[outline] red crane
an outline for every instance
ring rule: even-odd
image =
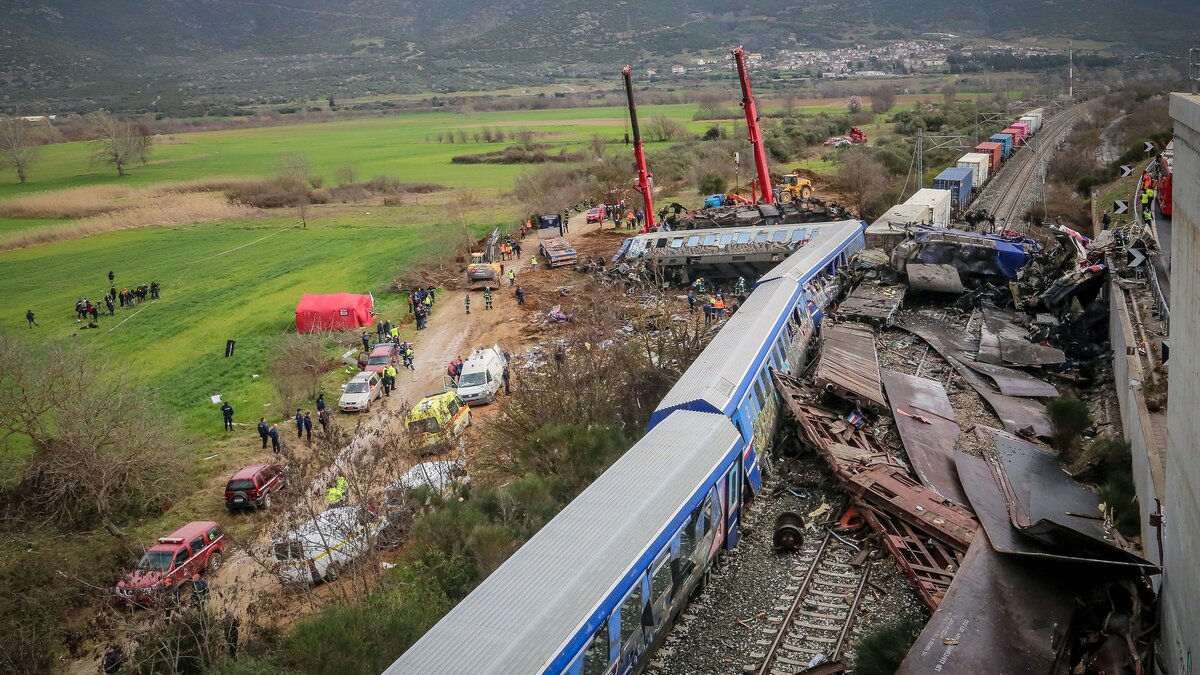
[[[752,147],[757,175],[757,184],[762,194],[762,201],[768,204],[774,204],[774,197],[769,175],[761,131],[758,120],[758,115],[747,70],[745,54],[742,47],[737,47],[732,52],[737,68],[743,96],[741,104],[744,111],[749,131],[749,141]]]
[[[655,218],[652,199],[652,193],[643,143],[640,134],[631,80],[631,66],[625,66],[622,71],[627,98],[634,143],[634,151],[638,182],[638,190],[644,199],[645,217],[642,232],[647,234],[655,225]]]

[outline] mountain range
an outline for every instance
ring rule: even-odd
[[[117,95],[196,100],[236,99],[266,92],[286,97],[369,91],[446,91],[529,84],[530,79],[742,44],[759,51],[785,45],[789,35],[814,46],[854,43],[881,36],[915,36],[932,31],[1005,39],[1057,36],[1117,43],[1121,51],[1182,53],[1200,25],[1200,2],[1194,0],[995,0],[985,3],[945,0],[474,0],[419,2],[414,0],[6,0],[0,4],[0,101],[12,108],[24,101],[69,100],[105,102]]]

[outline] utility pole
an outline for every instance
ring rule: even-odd
[[[1069,40],[1069,100],[1074,101],[1073,90],[1073,40]]]
[[[1200,46],[1194,46],[1189,51],[1189,75],[1191,82],[1191,92],[1194,96],[1200,94]]]

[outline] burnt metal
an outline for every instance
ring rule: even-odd
[[[995,477],[1007,504],[1011,523],[1024,535],[1034,538],[1053,550],[1081,560],[1139,567],[1156,570],[1153,564],[1123,548],[1119,534],[1107,527],[1105,522],[1088,516],[1101,513],[1099,498],[1085,488],[1061,468],[1055,455],[1009,434],[994,433],[997,458],[990,461]]]
[[[885,512],[868,508],[863,511],[872,529],[880,534],[883,544],[909,580],[910,584],[927,609],[934,611],[943,599],[960,565],[964,552],[930,538],[904,521]]]
[[[999,342],[1002,360],[1007,363],[1024,366],[1053,365],[1062,364],[1066,359],[1065,353],[1060,349],[1053,347],[1034,343],[1025,338],[1015,339],[1000,337]]]
[[[885,370],[882,377],[896,425],[910,462],[921,482],[942,496],[961,506],[969,508],[969,503],[958,478],[954,463],[955,450],[960,433],[951,404],[940,382],[897,372]]]
[[[1075,610],[1070,574],[1052,565],[1032,565],[1022,558],[998,554],[981,538],[971,546],[950,588],[898,670],[896,675],[927,675],[931,673],[978,673],[1041,674],[1055,672],[1065,655],[1066,634]]]
[[[800,514],[791,511],[787,511],[780,514],[776,519],[773,532],[773,546],[775,551],[794,551],[799,549],[803,544],[804,521]]]
[[[1028,366],[1062,364],[1066,359],[1064,352],[1057,348],[1033,343],[1028,338],[1028,331],[1016,322],[1010,312],[1000,309],[989,303],[982,303],[983,327],[980,344],[980,361],[996,364],[1006,363]]]
[[[873,330],[865,327],[847,324],[827,326],[822,332],[821,356],[814,378],[814,383],[826,391],[847,399],[860,408],[879,412],[888,406],[881,387],[878,358]]]
[[[1058,391],[1054,386],[1022,371],[999,365],[973,360],[968,355],[968,350],[949,334],[950,328],[943,325],[927,325],[907,320],[902,327],[926,341],[938,354],[948,361],[953,359],[965,366],[992,379],[1002,394],[1010,396],[1043,397],[1051,397],[1058,396]]]
[[[871,283],[862,283],[839,305],[837,312],[839,317],[861,320],[878,327],[894,325],[896,315],[903,303],[907,290],[904,285],[892,285],[888,286]]]

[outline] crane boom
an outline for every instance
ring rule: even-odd
[[[757,175],[757,182],[762,195],[762,201],[768,204],[774,204],[774,197],[769,174],[758,115],[748,74],[745,54],[742,47],[737,47],[732,52],[737,68],[743,96],[741,104],[744,111],[749,131],[749,141],[752,147]]]
[[[655,216],[653,208],[652,193],[649,181],[649,174],[639,127],[631,80],[631,66],[625,66],[622,71],[627,98],[634,143],[634,151],[638,183],[638,189],[644,200],[645,215],[642,233],[648,233],[655,225]]]

